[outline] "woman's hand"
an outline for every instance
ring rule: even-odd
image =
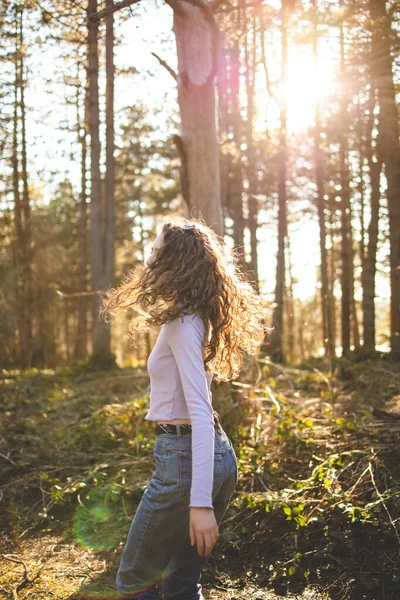
[[[190,507],[190,533],[191,545],[197,544],[197,548],[199,556],[205,556],[210,553],[219,536],[218,525],[216,521],[213,508],[205,507]]]

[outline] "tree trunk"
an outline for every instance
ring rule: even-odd
[[[25,297],[25,284],[22,271],[22,267],[24,259],[24,249],[25,245],[20,192],[20,178],[18,148],[18,108],[19,104],[18,95],[18,91],[20,86],[19,67],[19,52],[18,37],[16,34],[15,63],[14,96],[13,119],[12,156],[13,189],[14,205],[14,223],[16,236],[15,245],[15,287],[16,303],[18,326],[18,351],[20,366],[24,366],[24,358],[27,355],[25,319],[26,308]]]
[[[220,190],[221,204],[223,213],[223,217],[230,217],[229,212],[228,182],[229,178],[230,157],[229,152],[224,152],[222,147],[228,138],[228,80],[227,59],[224,39],[221,35],[220,64],[216,81],[216,85],[218,100],[218,125],[219,135],[222,143],[220,150]]]
[[[286,243],[287,243],[288,271],[289,285],[285,286],[286,292],[286,300],[287,324],[287,329],[288,333],[287,340],[287,344],[289,359],[292,365],[296,358],[295,343],[295,309],[294,286],[292,270],[291,249],[289,236],[287,236]]]
[[[79,257],[78,258],[78,289],[83,292],[87,292],[87,278],[88,274],[87,269],[88,262],[87,199],[86,189],[87,147],[87,105],[88,101],[87,84],[84,93],[83,119],[81,123],[80,91],[79,84],[77,90],[77,117],[78,141],[81,147],[81,187],[79,208],[78,231]],[[87,296],[82,296],[78,303],[77,328],[75,348],[74,354],[76,359],[85,359],[87,355],[87,334],[88,330],[87,317]]]
[[[352,227],[352,213],[351,204],[349,200],[349,236],[350,258],[350,292],[351,306],[350,310],[351,314],[351,325],[353,337],[354,350],[359,350],[360,346],[360,337],[357,313],[356,307],[355,288],[354,265],[355,250],[354,249]]]
[[[380,109],[380,127],[382,152],[387,182],[387,192],[390,235],[390,273],[391,295],[391,313],[390,317],[391,327],[391,351],[400,358],[400,152],[398,114],[396,102],[396,93],[393,78],[393,68],[390,43],[391,25],[386,9],[386,0],[370,0],[370,10],[373,21],[372,44],[372,59],[371,66],[375,80],[375,85],[377,89]]]
[[[381,136],[378,132],[376,156],[377,161],[374,161],[374,151],[372,147],[372,131],[374,127],[375,90],[374,85],[372,85],[370,95],[368,132],[367,133],[366,154],[369,168],[370,178],[370,220],[368,228],[368,244],[362,267],[363,311],[363,342],[365,350],[375,350],[376,339],[375,338],[375,292],[376,260],[378,237],[379,211],[380,201],[380,176],[382,168],[382,154],[380,149],[381,141]]]
[[[305,322],[304,313],[304,309],[300,303],[299,327],[298,332],[298,343],[300,356],[303,358],[306,356],[306,350],[305,346],[304,333],[307,329],[307,325]]]
[[[365,250],[366,246],[365,211],[365,194],[364,171],[365,154],[364,137],[364,123],[362,106],[359,103],[357,110],[358,123],[355,128],[358,138],[359,170],[357,187],[360,197],[360,237],[359,250],[361,266],[361,288],[364,289],[364,281],[363,276],[365,268],[365,262],[366,254]],[[363,340],[364,338],[364,327],[365,321],[364,310],[362,311],[363,329]],[[373,90],[369,97],[374,96]],[[362,301],[362,309],[364,306],[364,301]],[[363,342],[363,347],[365,348],[364,340]]]
[[[331,292],[329,288],[328,268],[327,261],[325,211],[325,199],[324,201],[325,190],[323,156],[321,148],[322,142],[321,134],[320,103],[316,97],[315,108],[314,147],[314,158],[315,174],[317,189],[317,200],[319,224],[321,264],[320,268],[321,278],[321,302],[322,322],[323,344],[326,357],[331,358],[335,355],[332,328],[332,321]],[[317,70],[318,64],[318,37],[316,0],[313,0],[313,49],[315,69]]]
[[[243,189],[241,159],[241,137],[242,133],[240,109],[239,96],[239,68],[240,64],[238,43],[235,41],[232,48],[229,53],[229,90],[231,111],[230,118],[235,153],[231,161],[230,166],[232,174],[230,179],[229,194],[230,215],[233,221],[233,236],[235,247],[239,253],[240,259],[240,265],[245,273],[247,270],[247,264],[245,259],[244,244],[244,230],[245,228],[243,210]]]
[[[31,211],[28,182],[27,161],[26,124],[25,90],[24,51],[23,18],[23,12],[21,9],[20,22],[20,107],[21,129],[21,156],[22,178],[22,204],[24,224],[24,247],[23,274],[25,289],[25,324],[26,346],[26,354],[24,357],[24,362],[28,368],[31,366],[32,356],[32,316],[34,313],[33,290],[32,261]]]
[[[91,163],[91,192],[90,215],[90,247],[91,269],[91,281],[93,297],[92,312],[92,359],[100,363],[110,358],[110,337],[109,330],[100,318],[98,310],[101,303],[101,295],[105,291],[105,272],[103,260],[104,258],[101,219],[101,196],[99,118],[98,55],[98,22],[95,17],[97,12],[97,0],[88,0],[87,14],[88,18],[88,65],[89,99],[88,121],[90,137]]]
[[[32,315],[34,311],[32,272],[31,216],[27,168],[26,120],[24,66],[24,55],[25,51],[24,40],[23,8],[15,6],[15,49],[14,64],[15,68],[14,89],[13,129],[12,138],[12,166],[14,209],[14,219],[16,235],[16,251],[15,255],[16,269],[16,297],[18,314],[19,362],[22,368],[30,367],[32,362]],[[18,139],[19,129],[20,123],[20,149]],[[21,194],[21,178],[22,180],[22,197]],[[19,150],[21,155],[19,159]]]
[[[178,61],[178,97],[181,119],[181,140],[185,157],[188,197],[185,206],[185,217],[200,217],[220,235],[224,234],[224,226],[220,195],[219,151],[216,125],[214,80],[216,61],[218,31],[207,4],[202,9],[180,0],[169,1],[174,10],[174,24]]]
[[[337,267],[336,266],[339,262],[339,251],[336,250],[335,238],[339,236],[339,232],[335,226],[335,201],[336,191],[334,187],[329,195],[329,206],[328,217],[330,237],[330,251],[328,254],[328,279],[331,283],[330,289],[331,307],[331,327],[333,342],[334,356],[336,356],[337,324],[337,319],[336,312],[337,304],[334,293],[336,278]]]
[[[282,0],[281,13],[282,55],[282,67],[281,78],[283,94],[281,99],[280,110],[280,118],[281,122],[280,131],[280,145],[278,159],[278,196],[279,200],[278,223],[278,242],[277,265],[275,293],[275,307],[273,312],[272,321],[273,330],[270,337],[270,354],[276,362],[284,362],[282,343],[283,329],[283,294],[285,279],[285,238],[287,234],[286,189],[287,153],[287,111],[286,107],[285,86],[287,75],[287,32],[286,28],[287,6],[287,0]]]
[[[351,275],[350,271],[352,268],[351,260],[350,231],[351,224],[350,217],[350,192],[348,166],[348,143],[347,136],[348,128],[347,105],[347,98],[345,94],[344,35],[343,20],[340,25],[340,75],[342,88],[340,102],[339,145],[340,176],[341,194],[341,257],[342,261],[341,280],[341,312],[342,356],[348,356],[350,349],[350,321],[351,299]]]
[[[247,109],[246,132],[247,159],[248,199],[248,226],[250,241],[250,261],[247,270],[251,272],[251,276],[254,282],[254,286],[257,292],[259,291],[259,283],[257,253],[257,226],[258,212],[256,159],[253,140],[254,100],[254,87],[256,67],[256,18],[253,16],[253,36],[251,49],[248,46],[248,34],[245,38],[245,66]],[[244,25],[247,31],[247,18]]]
[[[106,0],[106,8],[110,8],[110,13],[106,18],[106,175],[105,190],[106,194],[105,203],[105,258],[104,262],[105,268],[105,287],[108,288],[114,284],[115,246],[115,177],[114,138],[114,26],[114,15],[112,8],[114,4],[114,0]],[[109,338],[111,331],[109,327],[107,330]]]
[[[69,321],[70,303],[68,298],[66,297],[63,304],[64,314],[64,332],[65,354],[65,363],[68,364],[71,358],[70,347],[70,332]]]

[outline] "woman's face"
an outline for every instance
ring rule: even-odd
[[[151,254],[147,260],[145,261],[145,265],[149,266],[154,260],[158,251],[162,245],[163,241],[163,235],[162,230],[157,236],[154,241],[152,245],[151,252]]]

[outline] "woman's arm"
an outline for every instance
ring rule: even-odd
[[[186,315],[166,324],[166,340],[173,354],[177,364],[188,409],[192,424],[192,481],[190,497],[190,507],[203,507],[213,508],[212,499],[214,464],[214,437],[215,433],[213,412],[204,365],[203,352],[204,324],[199,316]]]

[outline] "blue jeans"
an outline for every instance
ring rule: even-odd
[[[178,426],[176,434],[164,433],[157,435],[153,451],[155,469],[141,499],[130,528],[116,578],[117,587],[120,592],[138,600],[204,600],[200,583],[201,573],[211,554],[199,556],[196,543],[193,547],[190,541],[189,517],[192,459],[191,453],[192,433],[182,435]],[[237,458],[231,442],[224,430],[219,431],[215,429],[214,474],[212,497],[215,517],[219,526],[236,486],[238,477]]]

